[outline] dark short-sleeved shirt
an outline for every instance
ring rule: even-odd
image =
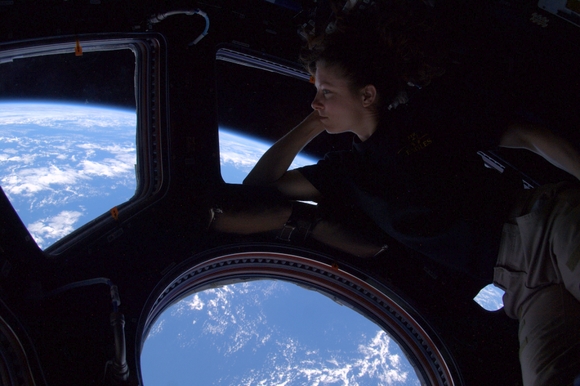
[[[408,106],[395,110],[370,138],[363,142],[355,141],[350,150],[329,153],[317,164],[298,169],[338,211],[342,207],[353,207],[361,211],[386,233],[406,246],[426,256],[478,279],[491,280],[499,246],[502,225],[522,185],[521,179],[486,168],[477,151],[499,142],[498,134],[507,124],[503,116],[482,115],[468,106],[437,107],[447,93],[437,90],[412,101]],[[487,136],[479,130],[487,129]],[[480,140],[487,137],[489,142]]]

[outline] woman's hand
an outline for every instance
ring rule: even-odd
[[[301,127],[299,126],[304,125],[307,130],[310,129],[315,134],[313,138],[324,131],[326,131],[321,121],[320,113],[316,110],[313,110],[296,128]]]

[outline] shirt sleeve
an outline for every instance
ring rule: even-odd
[[[321,193],[323,197],[329,197],[334,195],[333,192],[336,192],[343,184],[347,170],[345,170],[344,162],[344,158],[348,156],[350,152],[346,151],[338,151],[327,153],[324,158],[318,161],[317,164],[310,165],[295,169],[298,171]]]

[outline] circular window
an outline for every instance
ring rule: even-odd
[[[239,384],[249,380],[293,384],[310,383],[314,380],[343,385],[349,376],[360,375],[362,380],[372,375],[375,383],[383,377],[383,381],[395,384],[414,384],[453,385],[454,369],[441,344],[418,315],[392,291],[369,278],[325,262],[318,256],[311,258],[286,253],[268,252],[243,252],[221,255],[192,266],[183,265],[173,271],[179,273],[171,276],[158,287],[158,294],[151,298],[140,324],[141,354],[147,337],[151,339],[146,345],[146,349],[154,346],[155,336],[170,324],[162,314],[166,311],[175,316],[185,309],[200,310],[205,307],[210,319],[189,318],[188,323],[204,323],[203,331],[224,332],[229,328],[243,341],[254,340],[254,347],[271,347],[263,350],[253,349],[253,353],[232,360],[242,368],[252,370],[244,375],[228,375],[220,369],[221,382],[233,382]],[[233,299],[244,294],[246,304],[273,301],[270,306],[278,306],[277,316],[286,319],[298,316],[288,314],[301,312],[314,317],[302,336],[311,336],[301,343],[287,333],[274,338],[264,326],[261,334],[243,326],[260,321],[262,308],[249,311],[247,307],[229,308]],[[356,328],[347,328],[349,315],[338,316],[339,322],[320,320],[320,314],[327,314],[325,302],[299,300],[306,289],[316,291],[347,307],[341,307],[355,317],[364,316],[369,328],[359,321]],[[193,346],[197,353],[205,351],[206,355],[197,359],[191,358],[191,367],[203,360],[229,367],[223,360],[212,359],[204,339],[180,336],[177,331],[176,344]],[[211,343],[220,355],[229,355],[241,348],[230,343]],[[330,348],[330,356],[316,349],[349,340],[350,348],[342,347],[342,351]],[[270,370],[260,369],[255,366],[257,361],[267,362]],[[389,351],[381,350],[394,340],[399,345]],[[264,295],[268,288],[279,290],[277,295]],[[368,369],[369,363],[374,363],[375,370]],[[279,297],[285,292],[290,298]],[[293,307],[290,302],[300,303]],[[221,339],[227,339],[222,332]]]

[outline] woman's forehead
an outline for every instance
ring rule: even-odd
[[[328,85],[337,87],[340,86],[348,86],[348,79],[343,75],[341,70],[336,66],[328,66],[323,63],[317,63],[316,71],[314,77],[314,84],[318,87],[321,85]]]

